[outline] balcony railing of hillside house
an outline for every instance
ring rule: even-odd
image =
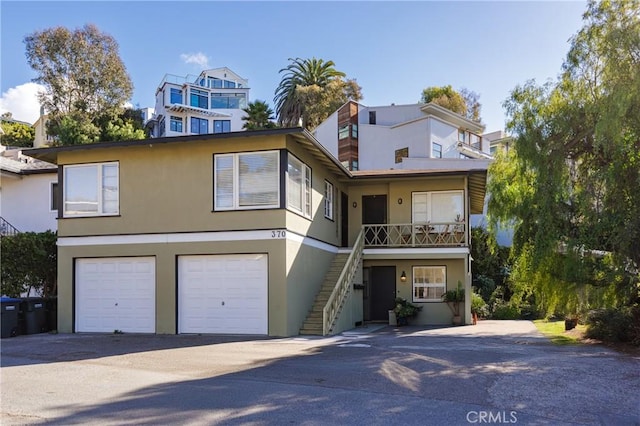
[[[351,290],[353,281],[359,266],[360,261],[362,257],[364,237],[362,230],[356,239],[356,241],[334,288],[323,309],[323,335],[328,335],[333,327],[340,313],[341,308]]]
[[[20,231],[3,218],[1,216],[0,219],[0,236],[12,236],[18,234]]]
[[[363,225],[364,241],[364,246],[368,248],[382,247],[391,248],[409,248],[416,247],[420,248],[439,247],[456,247],[468,245],[466,223],[461,221],[456,221],[452,222],[432,222],[426,223],[392,224]]]

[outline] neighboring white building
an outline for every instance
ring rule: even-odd
[[[20,150],[14,149],[7,149],[2,145],[0,156],[0,229],[1,233],[10,232],[14,229],[20,232],[42,232],[48,230],[57,231],[57,173],[58,169],[56,165],[24,156]]]
[[[369,107],[350,101],[330,116],[313,131],[315,137],[350,170],[399,169],[427,169],[444,167],[450,168],[453,161],[434,162],[433,159],[447,159],[451,160],[472,159],[491,160],[489,143],[481,137],[485,126],[433,103],[425,104],[397,105]]]
[[[226,67],[202,71],[199,76],[190,76],[182,77],[166,74],[156,91],[155,114],[152,123],[152,137],[181,136],[196,134],[223,133],[243,130],[243,118],[245,114],[242,108],[246,108],[249,100],[249,92],[248,81]]]

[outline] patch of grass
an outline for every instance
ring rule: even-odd
[[[565,324],[563,320],[558,321],[534,320],[533,322],[541,333],[550,338],[552,343],[560,345],[579,344],[586,329],[585,325],[578,324],[576,328],[569,331],[565,331]]]

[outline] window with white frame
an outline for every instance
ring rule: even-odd
[[[311,218],[312,214],[311,209],[311,169],[290,153],[288,157],[287,182],[287,204],[288,208],[301,214],[306,217]]]
[[[248,153],[222,154],[214,156],[214,210],[234,210],[275,208],[279,207],[279,151],[266,151]]]
[[[432,144],[432,157],[435,158],[442,158],[442,145],[438,143],[434,142]]]
[[[64,166],[63,201],[63,217],[69,217],[98,216],[117,215],[119,211],[119,165],[116,161],[108,163],[101,163]]]
[[[177,132],[182,133],[183,131],[183,121],[182,117],[172,116],[170,116],[170,130],[173,132]]]
[[[442,301],[442,296],[446,289],[446,266],[413,266],[413,302],[438,302]]]
[[[324,213],[325,217],[333,221],[334,215],[334,186],[329,182],[325,180],[325,196],[324,201],[325,199],[324,208],[325,212]]]
[[[434,229],[440,231],[444,229],[447,223],[459,222],[464,220],[464,192],[461,190],[454,190],[450,191],[412,192],[412,223],[424,223],[429,222],[437,225],[432,225]]]

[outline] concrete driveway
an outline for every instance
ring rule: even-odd
[[[478,325],[446,328],[388,327],[359,329],[328,338],[254,338],[227,336],[67,335],[41,334],[1,340],[1,424],[271,424],[436,425],[516,423],[526,425],[591,424],[640,425],[640,359],[595,345],[555,346],[537,332],[529,321],[481,321]]]

